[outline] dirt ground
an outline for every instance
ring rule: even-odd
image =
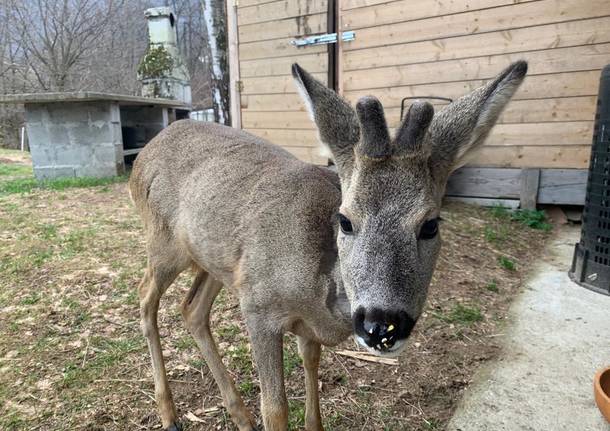
[[[137,288],[145,263],[141,226],[128,197],[125,183],[78,189],[46,190],[0,196],[0,430],[126,430],[159,428],[147,348],[139,330]],[[326,430],[443,430],[476,369],[499,353],[508,306],[550,234],[528,228],[493,211],[452,203],[444,208],[442,225],[443,249],[430,291],[427,308],[397,366],[360,361],[336,353],[341,349],[357,350],[352,340],[324,350],[320,373],[321,403]],[[195,345],[183,327],[178,307],[192,277],[184,273],[164,298],[160,313],[160,325],[174,397],[186,430],[234,430],[222,406],[218,390]],[[212,325],[224,358],[248,406],[257,414],[259,383],[250,358],[248,341],[235,299],[223,292],[215,304]],[[303,428],[304,376],[293,337],[287,335],[284,362],[290,406],[290,430]]]

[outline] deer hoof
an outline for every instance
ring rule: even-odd
[[[167,428],[163,431],[182,431],[183,429],[181,424],[177,422],[175,422],[172,424]]]

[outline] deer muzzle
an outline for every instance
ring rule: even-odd
[[[417,321],[404,311],[389,311],[373,308],[368,310],[363,307],[359,307],[353,315],[353,326],[356,339],[358,343],[373,353],[384,355],[391,354],[395,355],[401,351],[405,344],[405,340],[408,338]]]

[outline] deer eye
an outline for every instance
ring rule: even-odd
[[[353,227],[351,222],[348,218],[341,214],[338,215],[341,229],[341,231],[345,234],[349,235],[353,233]]]
[[[434,238],[438,233],[438,219],[437,218],[426,221],[421,227],[419,235],[419,239],[425,240]]]

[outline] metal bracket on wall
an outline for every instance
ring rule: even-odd
[[[329,33],[320,35],[312,36],[300,39],[292,40],[290,43],[295,46],[299,47],[315,45],[330,44],[337,42],[337,33]],[[355,40],[355,31],[346,31],[342,33],[342,41],[346,42],[349,41]]]

